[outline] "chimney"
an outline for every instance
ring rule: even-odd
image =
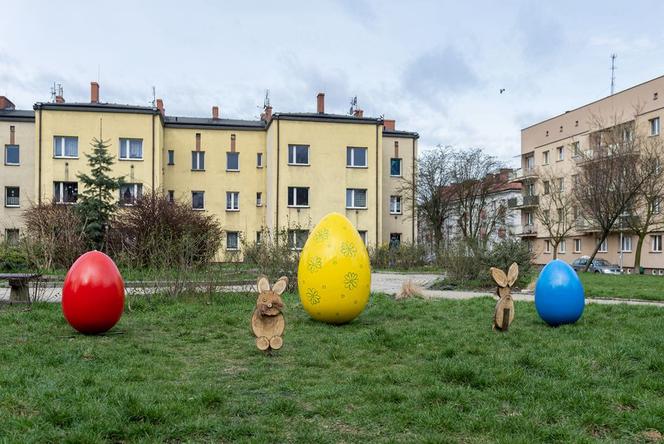
[[[96,82],[91,82],[91,95],[90,102],[93,103],[99,103],[99,84]]]
[[[14,103],[9,100],[6,96],[0,96],[0,110],[12,110],[16,109]]]
[[[213,106],[212,109],[212,119],[217,120],[219,119],[219,110],[218,106]]]
[[[384,129],[394,131],[395,129],[395,120],[391,119],[384,119]]]
[[[270,122],[272,118],[272,107],[268,105],[268,106],[265,107],[264,112],[262,115],[262,120],[267,121],[265,122]]]
[[[363,110],[361,109],[355,109],[354,112],[354,117],[361,118],[363,117]]]
[[[55,103],[61,104],[66,102],[63,96],[61,95],[56,95],[55,99]]]
[[[166,115],[165,114],[165,111],[163,101],[161,98],[157,98],[159,99],[156,99],[156,106],[162,116]]]
[[[318,93],[317,98],[317,113],[322,114],[324,114],[324,102],[325,94],[323,93]]]

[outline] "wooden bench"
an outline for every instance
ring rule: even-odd
[[[0,280],[7,280],[11,289],[10,292],[10,302],[30,302],[29,285],[30,281],[41,277],[41,274],[23,273],[0,273]]]

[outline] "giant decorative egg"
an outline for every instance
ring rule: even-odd
[[[111,258],[99,251],[91,251],[80,256],[70,268],[65,278],[62,296],[62,308],[64,316],[70,325],[81,333],[88,334],[95,334],[104,332],[110,329],[119,321],[124,309],[124,282],[117,267]]]
[[[356,318],[364,309],[369,299],[371,278],[369,257],[365,246],[357,230],[346,217],[338,213],[330,213],[321,220],[310,234],[302,251],[298,268],[298,283],[300,299],[304,309],[314,319],[329,323],[338,324],[349,322]]]
[[[548,263],[541,271],[535,287],[535,306],[538,314],[545,322],[552,326],[574,323],[581,317],[585,306],[584,290],[578,275],[572,267],[564,261],[557,259]]]

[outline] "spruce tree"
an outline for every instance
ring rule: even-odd
[[[103,247],[105,231],[110,219],[116,208],[116,198],[115,193],[125,181],[123,177],[111,177],[109,173],[114,162],[114,156],[108,153],[109,142],[94,137],[91,144],[93,148],[92,154],[86,154],[90,171],[90,175],[83,173],[76,175],[83,185],[83,190],[79,193],[77,208],[85,223],[85,231],[90,247],[99,250]]]

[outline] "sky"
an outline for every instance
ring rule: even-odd
[[[326,112],[346,114],[355,95],[365,115],[395,119],[397,129],[419,132],[421,150],[441,144],[459,147],[480,147],[509,165],[516,166],[522,128],[610,94],[612,53],[616,53],[616,92],[664,74],[664,1],[610,2],[606,1],[383,1],[361,0],[313,1],[110,1],[0,0],[3,28],[0,44],[0,95],[7,95],[20,109],[30,109],[35,101],[49,101],[51,85],[61,83],[67,102],[89,101],[90,81],[100,80],[102,102],[150,105],[153,86],[164,101],[167,115],[210,116],[212,105],[218,105],[222,117],[251,119],[259,116],[267,89],[275,112],[314,112],[317,92],[326,92]]]

